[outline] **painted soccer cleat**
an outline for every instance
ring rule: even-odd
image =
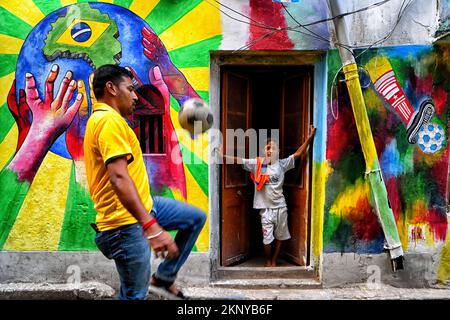
[[[431,118],[433,117],[435,110],[434,104],[431,100],[427,99],[428,100],[423,101],[420,106],[418,110],[414,115],[407,128],[407,139],[410,144],[415,144],[417,141],[417,135],[422,126],[428,123]]]

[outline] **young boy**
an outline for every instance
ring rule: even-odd
[[[219,150],[220,155],[225,158],[230,158],[242,165],[245,170],[250,171],[251,176],[255,186],[253,208],[260,210],[263,238],[264,249],[266,260],[266,267],[275,267],[277,263],[277,259],[279,255],[282,241],[290,239],[290,235],[287,223],[287,207],[283,192],[283,185],[285,172],[295,167],[295,160],[305,154],[307,149],[315,134],[316,129],[311,126],[308,138],[296,151],[295,153],[284,159],[278,159],[279,153],[279,148],[277,142],[269,138],[264,149],[265,156],[252,159],[246,159],[223,155],[220,147]],[[275,243],[274,250],[272,250],[272,244],[275,238]]]

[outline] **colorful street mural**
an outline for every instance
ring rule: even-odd
[[[84,168],[82,144],[86,122],[95,98],[91,89],[91,74],[96,67],[108,63],[117,64],[129,68],[135,75],[139,90],[140,107],[136,115],[151,114],[156,101],[160,102],[159,111],[162,115],[165,154],[144,156],[153,194],[166,196],[189,202],[208,212],[207,136],[203,135],[192,137],[180,128],[177,114],[180,104],[192,97],[200,97],[208,101],[209,81],[209,51],[219,47],[222,38],[219,11],[201,1],[183,1],[182,5],[175,5],[167,1],[115,1],[111,3],[79,1],[28,1],[23,2],[13,1],[1,2],[0,51],[2,58],[0,81],[2,105],[0,109],[0,193],[0,250],[97,250],[93,241],[93,231],[88,224],[95,220],[95,212],[87,190]],[[209,244],[209,230],[207,222],[193,250],[207,251]],[[154,68],[158,64],[165,86],[156,85]],[[136,119],[129,118],[129,122],[139,135]],[[174,156],[180,161],[169,161]]]
[[[447,55],[448,46],[403,46],[379,48],[356,53],[358,65],[361,69],[360,80],[383,176],[387,189],[389,202],[394,214],[403,248],[406,252],[413,251],[416,245],[424,245],[432,248],[446,239],[448,225],[446,212],[447,196],[448,148],[447,146],[448,94],[450,86],[446,76],[449,70]],[[368,183],[365,177],[365,164],[345,83],[339,81],[339,75],[333,90],[333,102],[329,104],[327,146],[326,157],[330,167],[326,185],[324,228],[324,252],[382,253],[384,249],[384,236],[375,212]],[[341,65],[338,53],[333,51],[329,55],[328,76],[333,79]],[[417,135],[410,134],[416,124]]]
[[[115,63],[129,68],[136,76],[141,104],[137,114],[162,113],[167,154],[183,160],[175,163],[162,156],[146,156],[145,160],[153,193],[189,202],[208,212],[208,135],[192,137],[180,128],[177,111],[186,98],[197,96],[209,101],[209,56],[211,50],[329,50],[332,34],[327,23],[310,23],[325,19],[329,13],[325,0],[304,2],[288,5],[264,0],[230,1],[172,0],[115,0],[96,2],[69,0],[0,0],[0,250],[66,251],[97,250],[93,241],[94,232],[89,226],[96,216],[87,190],[81,145],[85,125],[95,99],[90,88],[91,75],[95,67],[107,63]],[[432,250],[445,240],[437,276],[442,280],[450,279],[450,242],[447,229],[448,131],[448,94],[450,90],[450,45],[442,42],[434,45],[408,45],[355,50],[364,97],[381,168],[404,251],[412,252],[419,247]],[[318,128],[315,140],[313,159],[311,231],[312,257],[331,252],[383,253],[385,238],[373,206],[370,188],[365,175],[365,163],[346,86],[340,71],[342,64],[337,50],[330,50],[323,64],[328,79],[315,79],[315,86],[328,86],[329,97],[315,97],[314,121]],[[194,250],[205,252],[209,249],[209,223],[207,221]],[[254,23],[241,23],[225,14],[232,14],[221,3],[245,13]],[[440,15],[446,15],[436,35],[447,35],[449,4],[443,1]],[[168,89],[154,85],[156,64]],[[139,135],[135,117],[128,121]],[[155,110],[155,99],[161,103]]]

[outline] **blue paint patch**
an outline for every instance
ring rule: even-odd
[[[403,168],[402,164],[400,160],[400,155],[398,151],[397,146],[396,139],[393,139],[386,147],[382,155],[381,154],[380,164],[383,174],[386,178],[395,177],[399,176],[403,172]]]
[[[71,31],[71,35],[73,39],[77,42],[83,42],[88,41],[92,34],[92,31],[89,25],[83,22],[79,23],[77,23],[72,27]]]

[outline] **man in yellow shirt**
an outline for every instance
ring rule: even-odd
[[[154,251],[156,256],[166,257],[152,277],[152,284],[162,287],[171,293],[183,297],[182,293],[173,284],[179,270],[188,257],[205,222],[206,216],[201,210],[193,206],[167,198],[157,197],[152,198],[147,174],[139,142],[134,132],[128,125],[124,118],[132,113],[138,100],[132,81],[133,75],[123,67],[112,65],[103,65],[94,72],[93,83],[94,94],[98,102],[93,105],[93,111],[87,123],[84,141],[84,157],[90,194],[97,213],[96,222],[98,230],[95,241],[101,252],[109,259],[114,259],[120,278],[120,288],[119,299],[146,299],[150,278],[150,246]],[[152,71],[155,79],[163,81],[159,69],[155,67]],[[166,230],[178,230],[175,241]]]

